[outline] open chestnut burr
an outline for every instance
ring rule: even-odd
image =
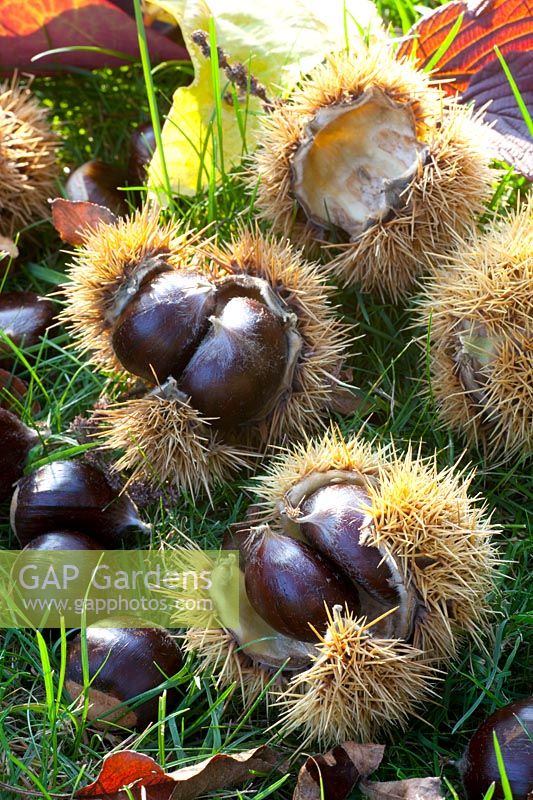
[[[307,443],[278,459],[267,474],[256,480],[259,501],[250,523],[226,538],[225,547],[240,551],[240,567],[222,576],[214,599],[224,621],[224,580],[237,581],[240,588],[239,624],[226,629],[188,631],[184,646],[200,655],[201,668],[218,673],[222,685],[240,684],[248,703],[280,672],[271,691],[282,713],[278,722],[284,734],[300,728],[304,743],[316,739],[325,745],[353,738],[367,740],[384,728],[404,723],[420,702],[434,693],[440,669],[455,656],[463,634],[479,636],[488,621],[487,593],[491,589],[496,558],[491,541],[494,530],[481,507],[468,496],[469,477],[450,469],[438,470],[435,459],[424,460],[410,451],[403,457],[390,448],[375,450],[357,437],[346,441],[334,430],[319,441]]]
[[[245,230],[225,249],[190,234],[180,234],[173,226],[160,227],[147,210],[89,232],[70,272],[71,282],[64,287],[69,303],[63,315],[82,348],[103,369],[126,372],[145,381],[136,399],[118,403],[100,414],[107,448],[123,451],[115,466],[151,482],[170,480],[195,492],[248,462],[284,435],[316,427],[339,393],[345,391],[338,378],[349,341],[346,327],[336,320],[328,301],[330,290],[317,275],[316,267],[306,262],[290,246]]]
[[[159,627],[144,627],[140,628],[124,627],[124,619],[106,620],[86,628],[86,643],[88,659],[88,693],[89,701],[88,718],[103,726],[114,724],[130,728],[143,728],[158,719],[158,693],[153,691],[181,669],[182,657],[176,643],[167,631]],[[74,699],[83,694],[84,686],[82,649],[84,645],[79,633],[68,645],[65,687],[70,696]],[[167,712],[178,702],[178,691],[171,686],[167,691]],[[151,696],[137,703],[137,696],[151,691]],[[110,627],[112,622],[117,627]]]
[[[429,85],[428,75],[395,58],[391,48],[374,41],[371,45],[331,56],[303,79],[287,98],[262,117],[258,146],[249,176],[260,215],[278,231],[313,254],[320,253],[344,282],[395,300],[413,290],[417,278],[431,266],[431,254],[450,251],[456,233],[470,230],[491,193],[490,154],[484,145],[486,132],[470,111]]]
[[[489,458],[504,461],[533,453],[533,201],[531,197],[521,208],[504,219],[498,220],[484,232],[476,232],[466,239],[457,239],[455,251],[442,255],[431,278],[426,281],[420,303],[420,317],[430,336],[429,362],[431,373],[431,388],[443,423],[462,433],[469,443],[478,445]],[[426,351],[427,336],[425,332],[421,342]]]

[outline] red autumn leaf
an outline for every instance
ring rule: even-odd
[[[262,746],[252,750],[234,754],[217,754],[195,765],[189,766],[168,774],[150,757],[131,751],[124,751],[105,757],[100,774],[95,782],[77,792],[75,796],[77,800],[84,797],[88,800],[128,800],[131,796],[136,800],[191,800],[210,791],[239,786],[251,778],[254,773],[266,773],[281,767],[277,753],[267,746]],[[123,791],[124,787],[128,787],[130,793]]]
[[[452,31],[460,15],[464,15],[459,29],[449,47],[441,56],[432,71],[432,77],[442,82],[443,89],[450,94],[459,93],[460,102],[473,103],[479,108],[486,108],[485,122],[493,124],[493,129],[486,134],[495,157],[508,162],[529,179],[533,178],[533,141],[525,120],[495,49],[499,49],[511,73],[529,113],[533,117],[533,67],[531,53],[533,49],[533,0],[476,0],[472,2],[454,0],[421,19],[412,29],[410,37],[399,47],[398,56],[413,56],[416,63],[422,67],[427,65]]]
[[[171,792],[173,783],[172,779],[166,776],[163,770],[151,757],[131,751],[123,751],[109,756],[104,759],[102,769],[96,781],[76,793],[76,798],[91,798],[110,797],[119,792],[124,787],[135,787],[165,786],[169,786],[168,797]],[[127,796],[125,791],[123,796]]]
[[[117,218],[114,213],[104,206],[85,201],[72,201],[61,198],[57,198],[52,201],[52,221],[62,240],[73,245],[81,245],[86,240],[82,230],[87,227],[96,228],[100,223],[109,224],[116,222]]]
[[[78,67],[89,69],[106,66],[111,67],[124,63],[124,59],[109,54],[75,50],[71,52],[51,55],[32,62],[34,56],[51,49],[65,47],[94,46],[116,51],[130,57],[140,58],[135,20],[109,0],[34,0],[30,3],[17,0],[0,0],[0,72],[9,73],[18,68],[36,73],[49,74],[59,69]],[[151,57],[154,62],[189,58],[186,50],[153,30],[147,29],[147,36]]]
[[[461,26],[451,45],[438,61],[437,68],[432,74],[440,80],[453,82],[443,87],[451,92],[456,91],[463,92],[467,87],[471,77],[488,64],[498,59],[493,48],[498,46],[503,55],[515,51],[531,51],[533,44],[533,0],[476,0],[472,2],[454,0],[421,19],[411,30],[409,38],[399,47],[398,56],[414,55],[419,66],[424,67],[443,43],[460,15],[464,14]]]

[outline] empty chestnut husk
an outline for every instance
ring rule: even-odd
[[[472,736],[461,760],[458,764],[468,800],[482,800],[491,784],[495,784],[493,798],[500,800],[505,797],[494,744],[494,734],[496,735],[501,751],[506,773],[514,800],[529,800],[533,791],[533,697],[528,697],[501,708],[485,720]]]
[[[213,598],[223,625],[229,585],[239,587],[239,623],[228,617],[226,629],[188,630],[184,646],[200,655],[202,668],[217,673],[221,685],[240,684],[249,703],[274,680],[272,691],[282,712],[277,724],[285,734],[300,728],[304,743],[317,738],[323,745],[355,738],[367,741],[383,728],[405,724],[418,705],[434,693],[440,670],[456,655],[464,634],[478,635],[488,624],[490,613],[486,598],[492,587],[497,560],[491,541],[494,530],[475,498],[468,497],[469,477],[449,469],[439,471],[435,460],[425,460],[409,451],[404,457],[387,448],[376,450],[357,437],[346,440],[336,430],[317,441],[312,441],[279,458],[255,484],[258,500],[246,525],[225,538],[224,547],[239,550],[239,566],[221,568]]]
[[[271,227],[314,255],[321,254],[341,280],[394,301],[414,290],[417,278],[431,268],[433,253],[447,253],[453,248],[457,233],[468,232],[491,195],[493,179],[484,128],[470,109],[443,95],[442,91],[429,84],[429,76],[407,60],[399,61],[388,45],[373,41],[370,45],[331,55],[304,78],[271,112],[261,116],[257,147],[248,176],[260,215]]]
[[[183,659],[175,641],[165,629],[157,627],[118,627],[125,622],[118,617],[116,620],[104,620],[105,627],[100,623],[86,628],[86,642],[89,668],[88,683],[89,708],[87,718],[105,726],[112,724],[128,728],[143,728],[158,719],[158,706],[160,693],[154,690],[181,669]],[[68,645],[65,687],[71,698],[76,699],[84,692],[82,658],[82,638],[79,633]],[[177,704],[179,695],[176,689],[171,686],[167,689],[166,707],[168,712]],[[135,702],[138,695],[153,691],[152,696],[140,702]],[[112,623],[117,627],[110,627]]]
[[[38,343],[41,338],[54,322],[57,308],[53,302],[32,292],[14,292],[0,295],[0,330],[13,341],[18,348],[28,348]],[[5,341],[0,341],[0,365],[9,365],[14,358],[14,353]]]
[[[124,192],[119,191],[117,187],[125,185],[126,177],[124,170],[100,160],[96,159],[86,162],[72,172],[65,185],[65,192],[68,199],[72,201],[86,201],[109,208],[117,217],[128,213],[128,207]]]
[[[100,414],[107,448],[124,452],[115,464],[119,470],[132,470],[133,477],[154,482],[170,480],[195,492],[216,480],[225,480],[230,471],[249,463],[270,444],[289,434],[316,427],[339,394],[346,391],[339,380],[343,357],[348,345],[347,330],[333,315],[328,300],[330,289],[319,280],[314,266],[303,261],[289,246],[262,237],[258,231],[242,233],[226,250],[187,234],[181,235],[171,226],[162,229],[147,210],[91,233],[71,270],[71,282],[64,287],[69,302],[63,316],[84,351],[90,351],[93,360],[106,370],[123,370],[146,381],[144,394],[140,388],[136,399],[111,406]]]
[[[134,531],[146,531],[148,527],[140,518],[136,507],[125,492],[121,493],[112,488],[104,474],[94,466],[77,461],[57,461],[45,465],[20,480],[12,499],[10,516],[11,526],[23,547],[38,536],[59,529],[92,535],[96,532],[104,548],[119,548]]]
[[[14,484],[22,477],[30,450],[39,442],[38,434],[27,426],[12,412],[0,407],[0,502],[9,497],[14,490]]]

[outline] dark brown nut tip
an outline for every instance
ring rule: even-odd
[[[0,330],[13,341],[18,348],[27,348],[37,344],[48,328],[53,324],[57,308],[53,302],[32,292],[14,292],[0,295]],[[6,342],[0,340],[0,366],[9,366],[14,357],[14,353]]]
[[[0,408],[0,502],[9,497],[14,490],[14,484],[22,477],[28,454],[32,447],[36,445],[39,439],[37,433],[29,428],[15,415],[4,408]]]

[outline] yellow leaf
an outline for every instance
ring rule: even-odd
[[[228,54],[231,63],[240,62],[266,87],[270,96],[278,95],[289,88],[300,76],[321,61],[328,52],[345,48],[347,34],[351,46],[356,45],[362,31],[377,31],[380,27],[380,19],[371,0],[157,0],[153,4],[174,18],[180,26],[195,69],[195,78],[190,86],[178,88],[174,95],[172,108],[163,128],[163,146],[168,173],[173,191],[190,196],[209,183],[211,173],[215,169],[215,180],[220,177],[222,166],[226,170],[239,164],[243,154],[255,146],[257,127],[257,115],[264,113],[260,102],[254,97],[239,98],[235,106],[227,99],[231,89],[225,74],[220,70],[221,116],[217,121],[210,62],[191,41],[191,34],[198,29],[209,32],[210,20],[214,20],[217,44]],[[149,172],[149,187],[156,192],[162,184],[160,158],[156,151]],[[222,132],[222,155],[219,151],[220,128]],[[215,157],[213,144],[217,140]]]

